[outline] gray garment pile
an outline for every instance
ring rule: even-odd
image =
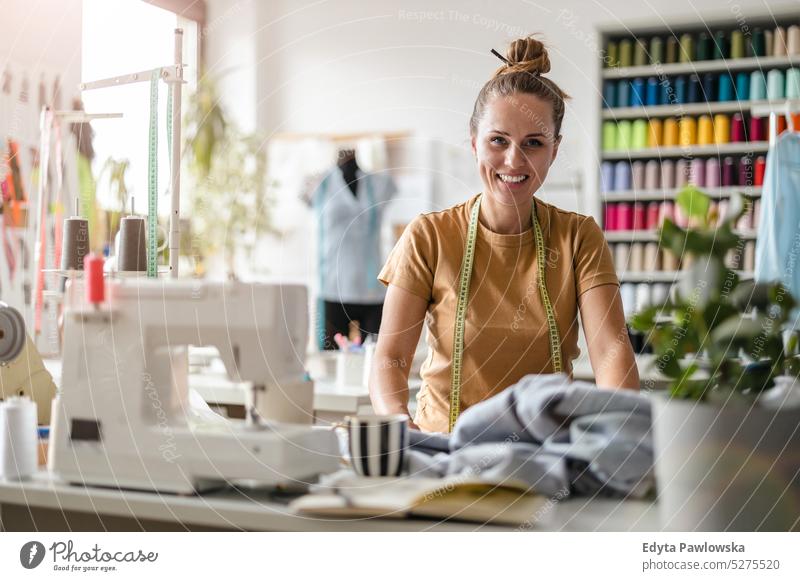
[[[466,410],[459,418],[451,435],[411,431],[408,467],[411,476],[439,477],[458,475],[496,480],[514,479],[524,482],[537,492],[561,498],[574,494],[642,498],[654,488],[650,401],[644,394],[627,390],[600,389],[592,383],[571,382],[565,374],[549,375],[529,375],[499,394]]]

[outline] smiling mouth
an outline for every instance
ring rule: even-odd
[[[521,174],[517,175],[501,174],[497,174],[498,179],[505,184],[514,185],[520,184],[526,182],[529,177],[528,175]]]

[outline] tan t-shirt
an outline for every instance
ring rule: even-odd
[[[514,384],[526,374],[553,373],[545,311],[537,283],[537,265],[533,229],[512,236],[495,233],[479,223],[466,319],[460,405],[462,411]],[[419,394],[415,423],[426,431],[448,432],[448,424],[455,309],[470,213],[477,195],[466,202],[443,211],[420,215],[408,225],[378,277],[381,282],[398,286],[427,300],[429,304],[426,319],[429,354],[421,369],[423,384]],[[546,247],[546,284],[555,311],[565,371],[571,373],[573,359],[578,356],[578,296],[598,285],[619,284],[604,235],[593,218],[562,210],[536,199],[535,204]]]

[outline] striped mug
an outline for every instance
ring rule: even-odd
[[[392,415],[369,415],[347,416],[345,420],[349,438],[349,450],[352,466],[356,473],[363,476],[398,476],[403,471],[405,451],[408,446],[408,416],[404,414]]]

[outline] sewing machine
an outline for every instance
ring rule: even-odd
[[[68,482],[170,492],[189,493],[225,481],[251,480],[270,485],[298,483],[338,468],[339,456],[336,438],[331,430],[312,427],[313,384],[305,379],[304,357],[308,335],[307,292],[304,286],[205,282],[138,278],[105,281],[105,302],[88,304],[81,280],[69,282],[65,299],[63,369],[60,393],[53,402],[49,465],[52,472]],[[201,418],[188,399],[188,345],[217,347],[231,380],[249,382],[250,394],[247,421]]]
[[[56,392],[56,387],[40,356],[31,337],[27,334],[24,319],[20,312],[0,301],[0,400],[15,396],[27,396],[37,404],[39,424],[46,425],[50,424],[50,409],[52,400]]]

